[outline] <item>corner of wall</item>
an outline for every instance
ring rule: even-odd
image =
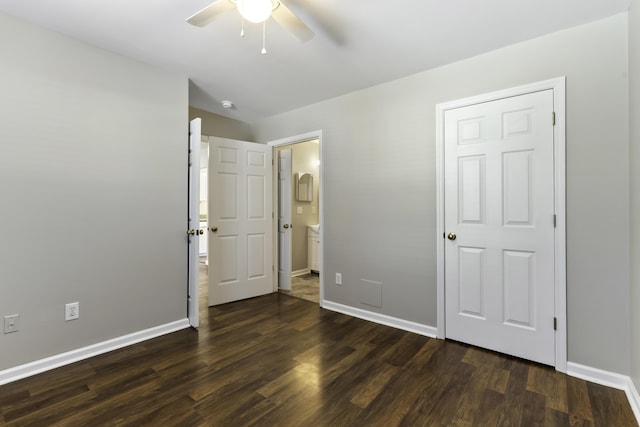
[[[640,123],[636,120],[629,120],[629,138],[630,186],[629,190],[630,204],[630,254],[631,260],[638,259],[640,255],[640,172],[636,166],[640,161]],[[628,16],[628,40],[629,114],[630,118],[638,117],[640,113],[640,80],[637,76],[640,71],[640,0],[632,0]],[[630,262],[630,296],[629,300],[630,320],[630,368],[631,378],[636,388],[640,386],[640,267],[639,263]]]

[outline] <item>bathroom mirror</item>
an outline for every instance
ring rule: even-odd
[[[313,201],[313,175],[306,173],[300,172],[296,174],[295,178],[296,186],[296,201]]]

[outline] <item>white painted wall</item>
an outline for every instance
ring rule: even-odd
[[[636,388],[640,390],[640,0],[633,0],[629,15],[629,65],[630,87],[630,154],[629,158],[631,182],[630,194],[631,206],[631,293],[630,302],[631,322],[631,376],[635,384]]]
[[[184,76],[174,75],[0,14],[0,207],[0,315],[21,314],[20,332],[0,336],[0,370],[174,321],[186,318],[186,240],[188,79]],[[64,303],[80,301],[80,320],[64,322]]]
[[[323,129],[324,219],[324,265],[327,279],[341,271],[344,283],[341,287],[326,279],[325,296],[327,300],[432,326],[436,325],[436,280],[435,107],[438,103],[561,76],[567,76],[568,356],[570,361],[620,373],[629,373],[629,237],[625,230],[629,220],[627,14],[621,14],[600,21],[545,36],[452,64],[303,108],[258,122],[253,126],[257,139],[264,142],[319,129]],[[383,283],[382,309],[362,305],[358,283],[363,278]]]

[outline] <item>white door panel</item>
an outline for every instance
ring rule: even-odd
[[[210,137],[209,178],[209,305],[215,305],[265,294],[272,292],[272,232],[271,228],[272,206],[272,160],[271,147],[249,142]]]
[[[554,186],[553,163],[553,92],[548,90],[445,111],[445,229],[457,237],[445,242],[445,275],[446,337],[551,365],[555,363],[554,308]]]
[[[199,216],[200,208],[200,155],[201,133],[201,119],[197,118],[190,121],[189,150],[188,171],[189,169],[188,183],[189,187],[188,214],[188,314],[190,325],[196,329],[199,325],[199,257],[200,251],[199,244],[200,228],[199,230],[200,220]]]

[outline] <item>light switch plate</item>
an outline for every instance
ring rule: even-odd
[[[297,214],[303,214],[303,208],[302,206],[298,206],[297,209]]]

